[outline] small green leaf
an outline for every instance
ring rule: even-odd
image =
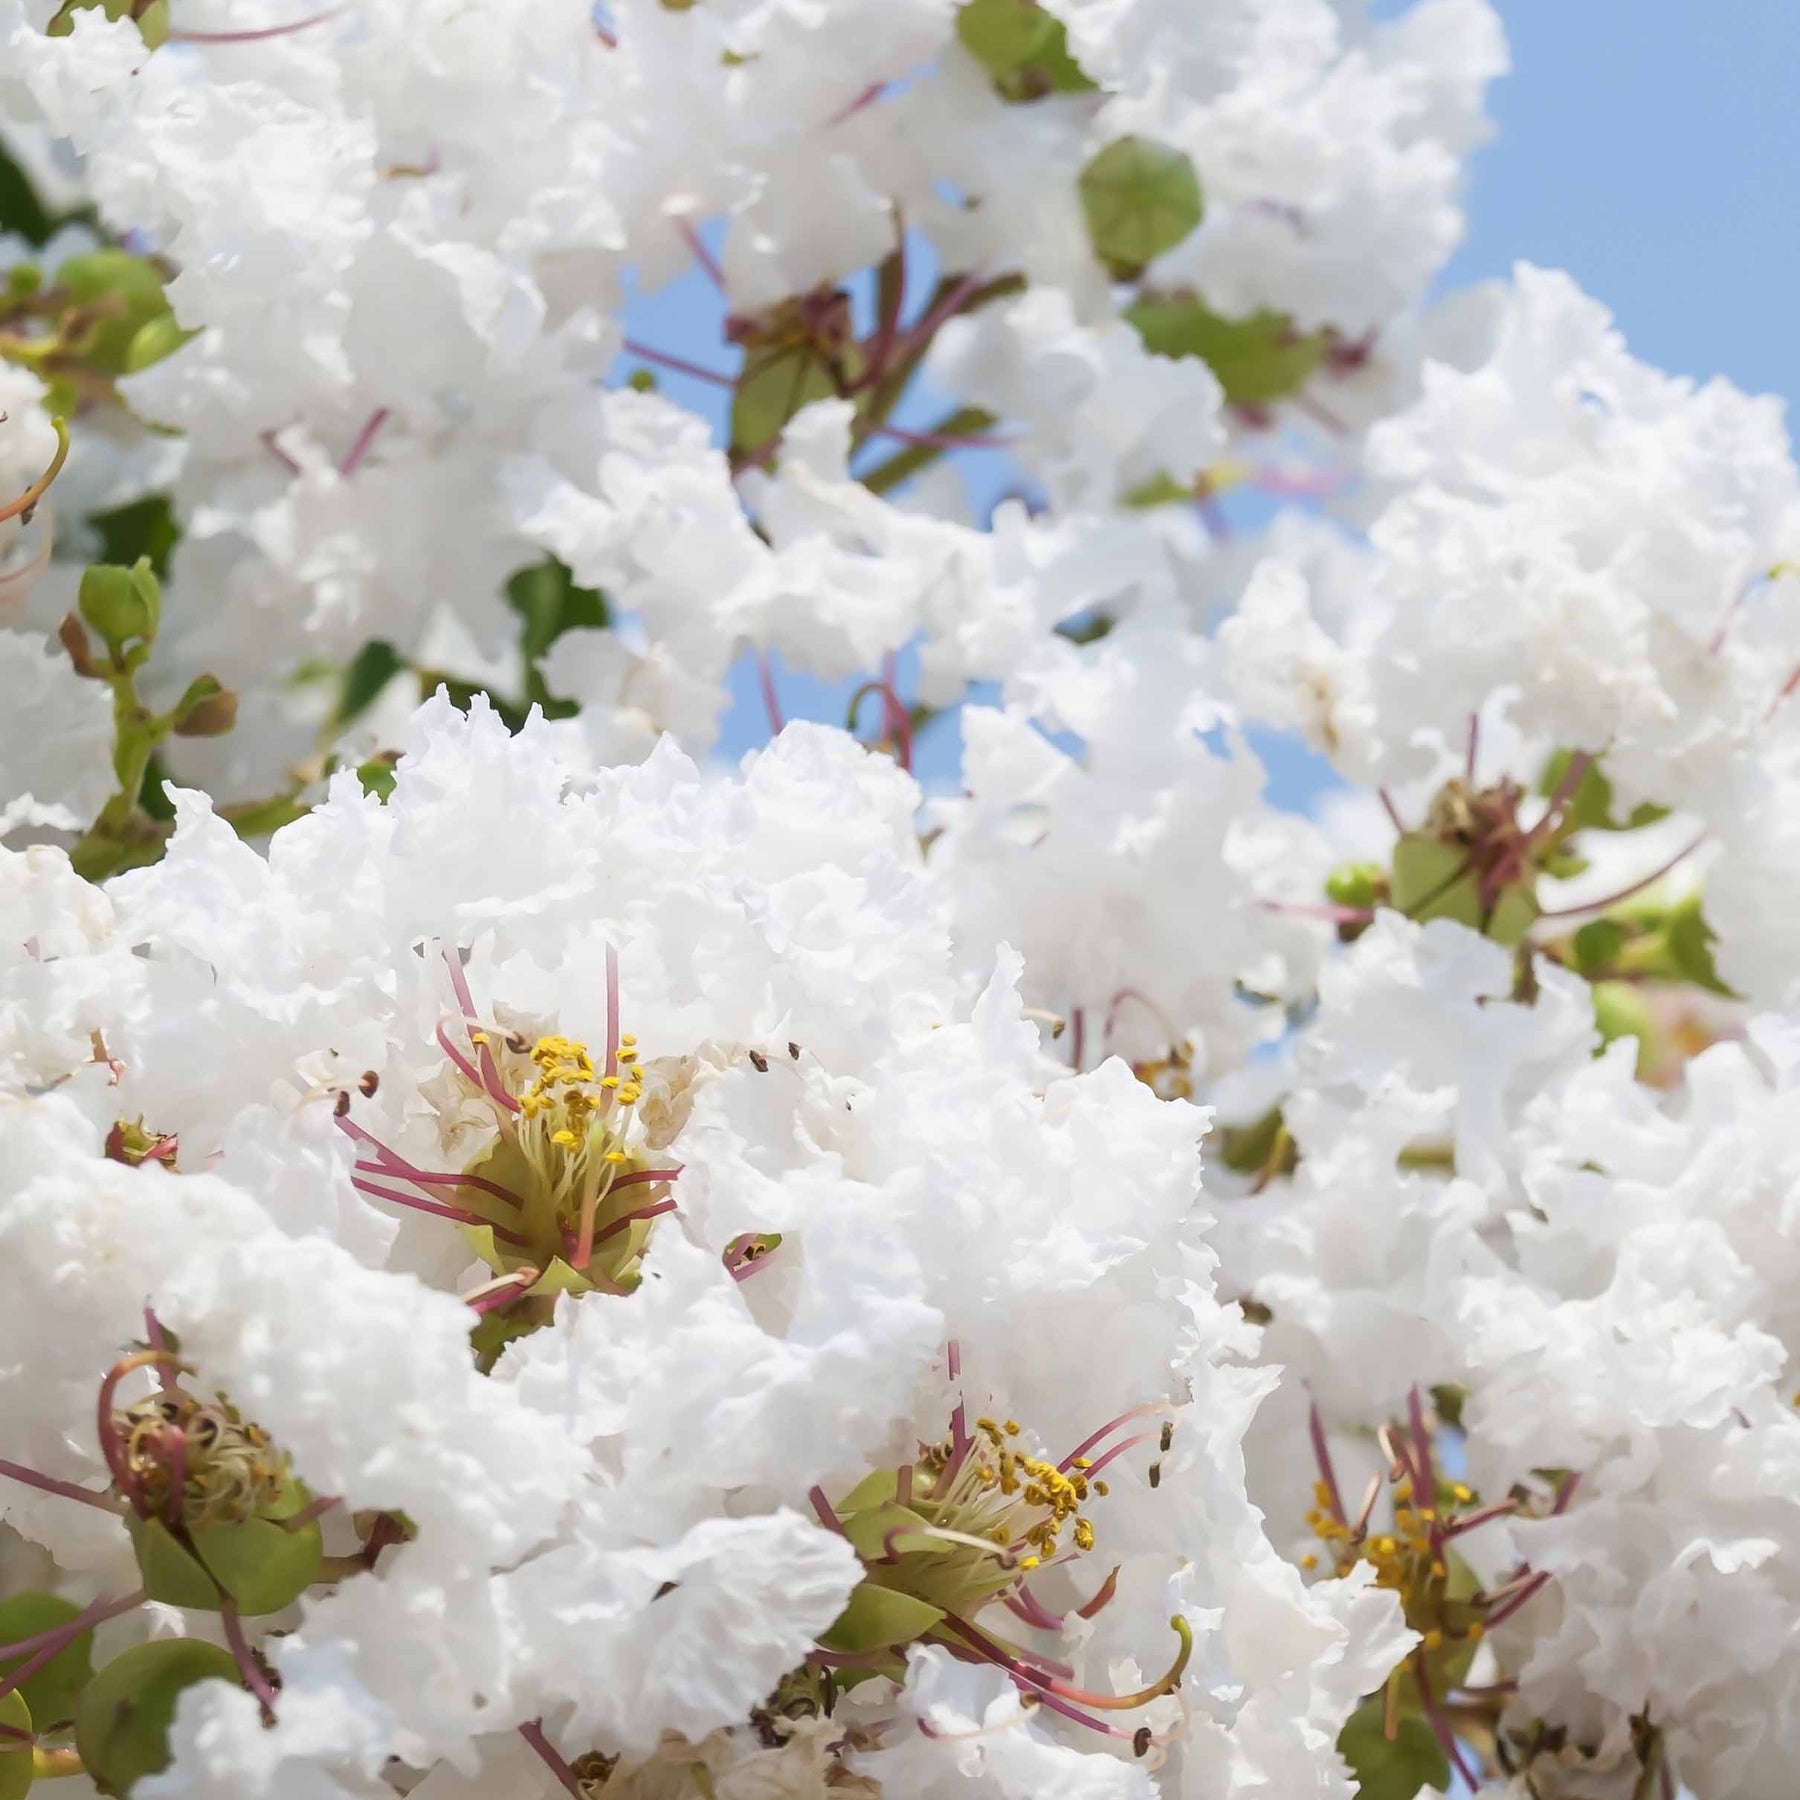
[[[1622,1038],[1635,1038],[1640,1046],[1638,1064],[1640,1072],[1647,1066],[1655,1037],[1654,1024],[1640,990],[1632,984],[1618,981],[1600,981],[1592,989],[1595,1023],[1603,1046]]]
[[[289,1605],[318,1578],[323,1551],[321,1532],[316,1520],[294,1531],[268,1518],[254,1517],[240,1521],[224,1521],[191,1527],[189,1535],[200,1561],[246,1616],[277,1612]]]
[[[122,1653],[98,1672],[83,1691],[76,1716],[76,1745],[86,1770],[105,1791],[126,1795],[135,1782],[166,1767],[170,1759],[168,1735],[181,1694],[203,1680],[218,1679],[238,1683],[238,1671],[228,1651],[195,1638],[148,1641]]]
[[[890,1469],[876,1471],[865,1477],[836,1505],[835,1509],[840,1519],[869,1508],[882,1506],[896,1499],[898,1488],[897,1473]]]
[[[125,1520],[146,1590],[153,1600],[194,1610],[220,1611],[222,1598],[218,1586],[203,1565],[175,1536],[162,1521],[131,1514]]]
[[[1330,345],[1329,332],[1300,333],[1286,315],[1264,310],[1236,320],[1215,312],[1195,295],[1181,294],[1143,297],[1125,313],[1150,352],[1172,358],[1199,357],[1213,370],[1228,400],[1241,405],[1267,405],[1297,392],[1318,369]]]
[[[148,259],[109,247],[65,260],[56,271],[56,287],[66,293],[75,306],[92,317],[77,347],[83,363],[113,377],[129,372],[131,348],[140,331],[148,324],[171,314],[160,271]]]
[[[1666,939],[1671,960],[1686,979],[1715,994],[1728,995],[1732,992],[1719,978],[1711,948],[1717,937],[1703,916],[1702,895],[1696,891],[1684,896],[1671,910],[1666,928]]]
[[[507,601],[521,621],[521,650],[527,663],[535,663],[567,630],[604,628],[609,622],[609,611],[603,593],[577,585],[569,568],[553,557],[514,573],[506,585]]]
[[[392,794],[397,784],[393,759],[388,756],[377,756],[357,765],[355,773],[365,795],[372,795],[385,802]]]
[[[1573,936],[1572,945],[1578,972],[1590,980],[1615,964],[1628,936],[1625,926],[1616,920],[1602,917],[1590,921],[1579,928]]]
[[[1113,142],[1091,159],[1079,177],[1079,191],[1092,245],[1103,262],[1121,277],[1135,272],[1183,240],[1200,223],[1204,208],[1200,183],[1189,158],[1179,149],[1144,137],[1129,136]]]
[[[4,143],[0,141],[0,235],[17,235],[36,248],[45,245],[55,233],[58,222],[51,217],[21,165],[8,152]]]
[[[1574,828],[1616,831],[1642,828],[1667,816],[1668,808],[1647,802],[1640,804],[1622,821],[1614,816],[1615,799],[1612,785],[1596,761],[1588,766],[1568,803],[1566,818]],[[1569,768],[1573,753],[1559,749],[1547,761],[1538,781],[1538,792],[1547,797],[1556,792]]]
[[[1281,1110],[1278,1105],[1248,1124],[1223,1125],[1219,1133],[1219,1161],[1237,1173],[1253,1173],[1261,1170],[1275,1153],[1278,1139],[1285,1129]]]
[[[1402,1710],[1395,1739],[1391,1742],[1384,1736],[1384,1702],[1379,1695],[1360,1704],[1342,1729],[1337,1746],[1357,1776],[1359,1800],[1410,1800],[1422,1788],[1428,1786],[1447,1793],[1450,1783],[1450,1764],[1428,1722],[1418,1712]]]
[[[0,1800],[21,1800],[33,1784],[34,1770],[31,1749],[18,1741],[0,1738]],[[0,1699],[0,1722],[19,1731],[31,1732],[33,1728],[33,1713],[22,1693],[16,1691]]]
[[[377,639],[365,644],[345,670],[333,722],[340,729],[354,721],[374,702],[390,681],[403,672],[407,666],[389,642]]]
[[[865,1581],[855,1589],[846,1608],[818,1641],[825,1648],[847,1654],[859,1654],[914,1642],[944,1617],[942,1610],[912,1596]]]
[[[146,557],[155,576],[167,578],[169,556],[180,536],[167,495],[157,495],[105,512],[88,515],[88,522],[101,538],[101,562],[129,566]]]
[[[34,1718],[46,1726],[73,1716],[75,1697],[91,1674],[92,1631],[87,1631],[26,1680],[19,1689]],[[13,1643],[68,1624],[81,1610],[72,1602],[52,1594],[34,1591],[14,1595],[0,1602],[0,1642]],[[23,1655],[0,1662],[0,1675],[8,1675],[28,1659]]]

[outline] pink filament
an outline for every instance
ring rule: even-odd
[[[75,1483],[44,1475],[16,1463],[0,1459],[0,1476],[4,1476],[49,1493],[79,1501],[113,1513],[123,1513],[124,1509],[103,1492],[86,1489]]]
[[[353,1177],[353,1184],[358,1191],[370,1197],[384,1199],[410,1209],[453,1220],[476,1227],[489,1227],[496,1238],[522,1247],[528,1240],[471,1211],[412,1196]]]
[[[618,954],[615,948],[608,942],[605,953],[605,985],[607,1038],[604,1076],[609,1079],[617,1077],[620,1040],[620,994]]]
[[[373,412],[348,450],[339,468],[340,477],[347,479],[354,474],[364,459],[381,429],[391,416],[390,409],[381,406]]]
[[[1067,1473],[1082,1456],[1129,1421],[1168,1409],[1165,1402],[1147,1402],[1126,1411],[1104,1424],[1074,1448],[1058,1465],[1059,1472]],[[1092,1475],[1092,1470],[1083,1472]],[[1132,1439],[1137,1442],[1143,1439]]]

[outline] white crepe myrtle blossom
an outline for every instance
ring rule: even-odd
[[[6,1518],[129,1603],[132,1572],[160,1605],[197,1604],[144,1545],[168,1541],[219,1582],[244,1694],[201,1680],[181,1702],[153,1792],[204,1793],[226,1778],[377,1793],[392,1758],[453,1785],[522,1732],[541,1772],[575,1785],[725,1736],[724,1766],[757,1753],[880,1783],[884,1756],[957,1774],[959,1754],[928,1715],[894,1709],[914,1654],[981,1668],[1022,1698],[996,1722],[995,1778],[1046,1762],[1115,1792],[1210,1791],[1316,1763],[1322,1794],[1351,1791],[1332,1745],[1347,1713],[1410,1641],[1365,1574],[1309,1588],[1273,1548],[1243,1490],[1240,1443],[1268,1381],[1235,1363],[1254,1339],[1215,1298],[1198,1188],[1202,1110],[1157,1097],[1118,1060],[1072,1075],[1047,1056],[1009,951],[976,987],[958,974],[913,826],[918,790],[892,763],[823,728],[794,726],[734,779],[707,778],[666,745],[637,768],[564,764],[545,725],[514,736],[480,706],[466,718],[441,698],[421,714],[386,803],[341,776],[327,804],[276,834],[265,862],[187,795],[164,862],[113,881],[83,929],[36,941],[23,963],[72,1021],[21,1065],[4,1224],[25,1289],[56,1296],[53,1334],[16,1314]],[[110,1488],[92,1400],[154,1382],[208,1383],[285,1458],[325,1539],[311,1593],[212,1569],[204,1526],[147,1522],[143,1509],[211,1463],[148,1436],[160,1486]],[[18,857],[21,925],[65,877],[56,851]],[[362,896],[354,933],[325,941],[350,871]],[[272,1735],[243,1749],[260,1707]]]

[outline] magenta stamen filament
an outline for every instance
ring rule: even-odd
[[[90,1603],[73,1619],[49,1631],[0,1647],[0,1659],[31,1651],[28,1659],[0,1680],[0,1698],[10,1695],[84,1633],[109,1619],[134,1609],[148,1598],[147,1592],[141,1589],[122,1600],[113,1600],[103,1596]]]
[[[522,1247],[528,1242],[524,1237],[491,1222],[475,1212],[412,1196],[353,1177],[353,1184],[359,1192],[371,1197],[383,1199],[410,1209],[449,1219],[478,1228],[487,1226],[498,1240]]]
[[[102,1491],[90,1490],[75,1483],[44,1475],[18,1464],[0,1459],[0,1474],[43,1491],[74,1500],[123,1516],[128,1509]]]
[[[1082,1456],[1123,1425],[1135,1419],[1169,1410],[1166,1402],[1157,1401],[1144,1403],[1130,1409],[1104,1424],[1074,1448],[1058,1465],[1059,1472],[1067,1473]],[[1092,1469],[1083,1472],[1092,1474]]]

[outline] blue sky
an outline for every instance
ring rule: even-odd
[[[1800,248],[1794,202],[1800,191],[1799,0],[1502,0],[1515,68],[1490,97],[1497,135],[1473,160],[1468,237],[1444,276],[1445,287],[1505,274],[1518,259],[1566,269],[1613,310],[1635,354],[1674,373],[1727,376],[1747,389],[1790,396],[1800,391]],[[719,302],[697,273],[633,308],[629,327],[640,339],[719,369],[733,362],[718,340]],[[1264,747],[1276,802],[1302,807],[1320,787],[1320,771],[1303,753],[1275,743]],[[768,735],[753,674],[742,670],[718,751],[733,758]],[[780,684],[790,715],[838,719],[849,691],[782,674]],[[723,391],[676,376],[663,376],[665,392],[717,419],[723,416]],[[956,768],[952,726],[921,746],[921,772],[941,778]],[[899,421],[924,424],[935,409],[929,402]]]

